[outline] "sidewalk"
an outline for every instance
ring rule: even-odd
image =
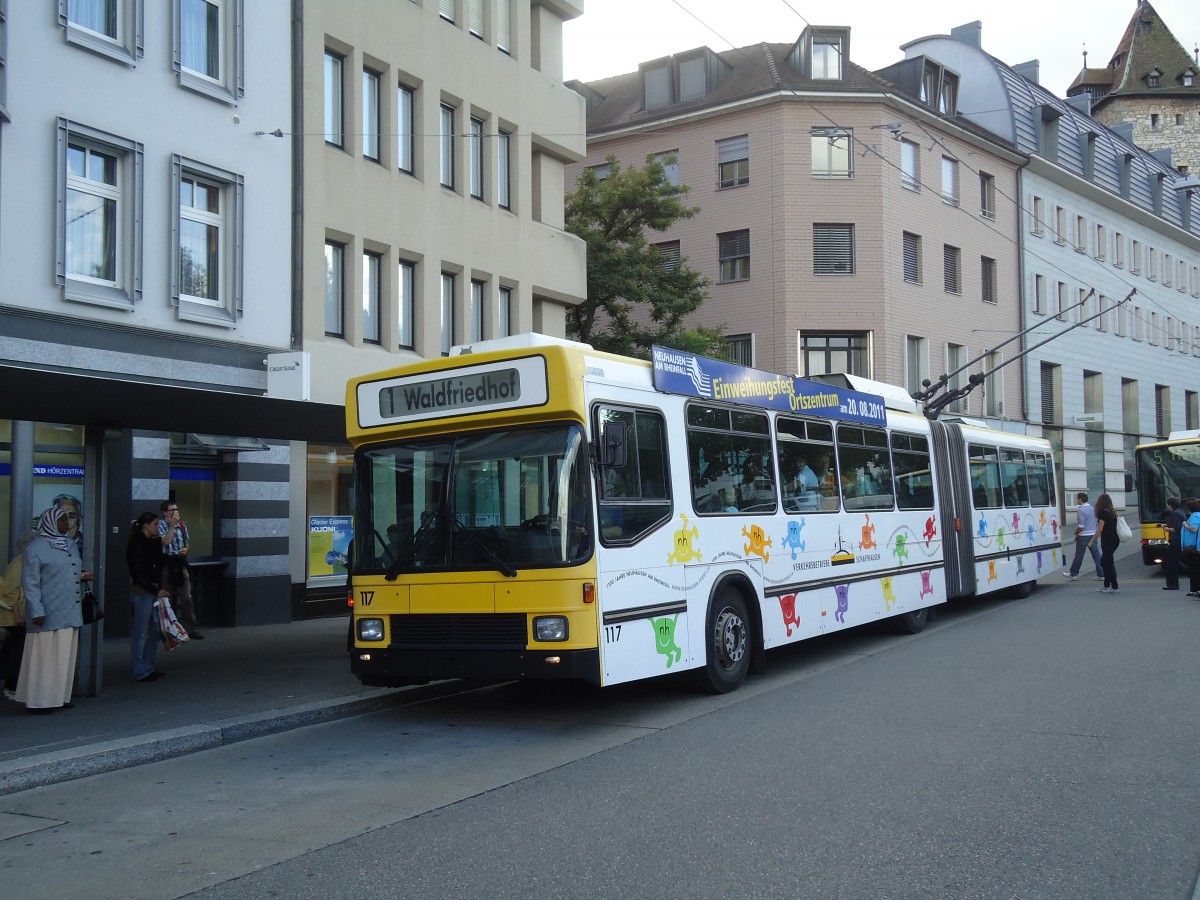
[[[130,680],[128,638],[105,640],[101,695],[75,698],[73,708],[42,716],[26,715],[23,705],[0,699],[0,795],[180,755],[308,725],[330,721],[460,689],[457,681],[442,682],[426,687],[394,689],[364,687],[351,675],[346,643],[347,617],[334,617],[277,625],[205,630],[206,640],[189,642],[169,653],[160,651],[156,667],[169,676],[150,684]],[[1133,602],[1149,591],[1159,593],[1163,579],[1157,570],[1142,566],[1138,541],[1130,541],[1117,552],[1117,564],[1122,596]],[[1094,590],[1100,586],[1088,561],[1077,582],[1061,576],[1071,557],[1067,557],[1038,580],[1040,589]],[[1190,604],[1185,587],[1174,596]]]
[[[21,704],[0,698],[0,794],[104,772],[366,712],[414,699],[427,689],[387,689],[363,687],[351,673],[346,645],[347,617],[333,617],[266,626],[204,629],[205,641],[190,641],[171,652],[159,651],[156,667],[168,676],[148,684],[131,680],[128,638],[109,639],[104,642],[103,683],[98,697],[74,697],[72,708],[41,716],[28,715]]]

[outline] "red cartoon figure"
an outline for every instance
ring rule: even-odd
[[[861,550],[872,549],[877,549],[877,545],[874,539],[875,526],[870,522],[870,518],[868,514],[864,514],[865,523],[862,527],[861,532],[862,539],[858,546]]]
[[[796,597],[796,593],[791,595],[781,596],[778,598],[781,608],[784,624],[787,630],[787,636],[792,636],[793,627],[798,628],[800,623],[795,607]]]
[[[932,539],[936,534],[935,517],[929,517],[926,522],[924,531],[922,536],[925,538],[927,548],[928,547]]]

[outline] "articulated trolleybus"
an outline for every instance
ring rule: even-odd
[[[706,689],[725,692],[765,665],[765,650],[886,618],[910,633],[922,629],[930,608],[951,599],[1003,590],[1025,595],[1039,575],[1059,566],[1059,530],[1050,448],[1046,442],[963,423],[929,421],[903,391],[868,381],[829,386],[656,347],[651,363],[598,352],[585,345],[532,334],[473,345],[462,353],[351,381],[347,398],[348,436],[355,448],[352,670],[365,684],[393,686],[446,678],[576,679],[605,686],[688,670]]]

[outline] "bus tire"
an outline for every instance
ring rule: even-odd
[[[710,604],[706,621],[706,664],[697,674],[699,687],[708,692],[724,694],[737,689],[744,680],[749,669],[754,643],[751,632],[752,625],[743,595],[737,588],[727,584],[718,589]]]
[[[1027,581],[1013,586],[1008,592],[1008,596],[1013,599],[1024,599],[1032,595],[1037,586],[1036,581]]]
[[[897,632],[903,634],[918,634],[923,630],[930,617],[930,610],[926,608],[901,614],[893,619],[894,627]]]

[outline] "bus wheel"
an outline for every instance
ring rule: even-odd
[[[706,666],[698,672],[700,687],[714,693],[727,693],[736,689],[743,681],[749,668],[752,648],[749,618],[744,599],[736,588],[725,586],[719,590],[710,605],[707,622]]]
[[[899,634],[917,634],[923,630],[929,619],[929,610],[925,608],[896,616],[893,620],[895,629]]]
[[[1032,581],[1028,581],[1015,585],[1009,589],[1008,596],[1014,599],[1023,599],[1031,596],[1036,588],[1036,582]]]

